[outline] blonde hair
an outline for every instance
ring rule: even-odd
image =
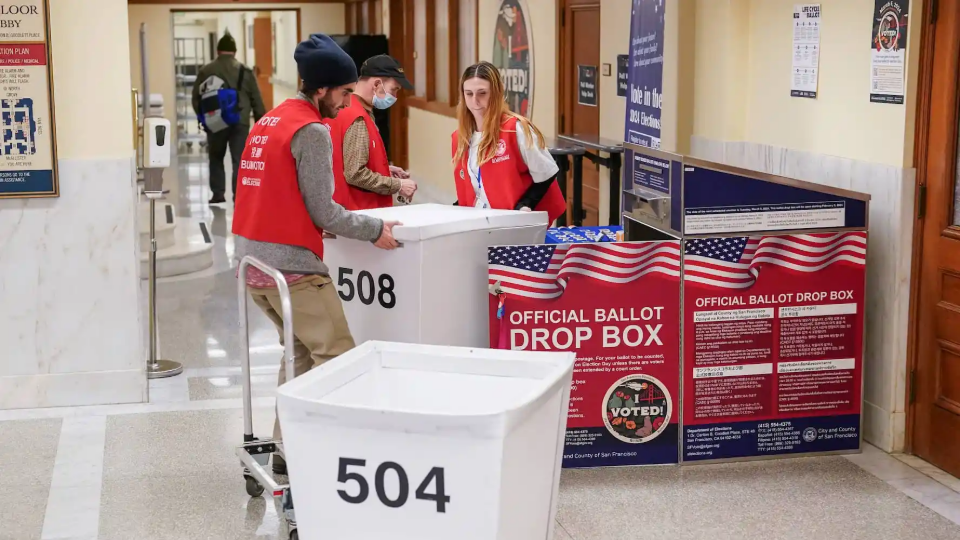
[[[501,133],[501,124],[507,119],[516,117],[517,123],[524,132],[528,146],[532,146],[535,137],[538,148],[545,149],[545,140],[543,134],[526,118],[511,111],[506,103],[504,85],[498,69],[489,62],[481,62],[467,68],[462,75],[460,82],[460,97],[457,109],[458,128],[457,135],[457,147],[453,160],[458,165],[469,152],[470,140],[475,131],[481,131],[482,135],[477,152],[478,166],[494,158]],[[467,109],[463,96],[463,88],[466,81],[475,78],[490,81],[490,93],[488,109],[484,117],[482,126],[477,126],[473,114]]]

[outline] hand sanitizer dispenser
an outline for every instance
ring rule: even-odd
[[[143,168],[148,169],[161,169],[171,166],[171,125],[169,120],[159,117],[149,117],[144,119],[143,126],[144,141],[143,154]]]

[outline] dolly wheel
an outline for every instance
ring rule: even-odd
[[[293,530],[290,534],[290,540],[299,540],[299,536],[297,530]]]
[[[256,479],[251,476],[245,476],[245,483],[246,491],[250,497],[259,497],[264,493],[264,488]]]

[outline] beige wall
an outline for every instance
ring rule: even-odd
[[[272,11],[271,18],[276,30],[275,38],[276,58],[275,73],[272,78],[273,88],[273,101],[276,106],[283,101],[296,95],[297,91],[298,74],[296,64],[293,57],[295,48],[298,43],[298,30],[295,11]]]
[[[695,69],[694,102],[687,105],[694,110],[694,134],[720,140],[742,140],[746,135],[745,129],[751,59],[750,27],[751,19],[750,0],[697,0],[695,12]],[[778,77],[787,81],[790,74],[790,62],[789,57],[786,65],[766,66],[760,72],[761,78]],[[773,26],[790,39],[793,33],[785,31],[793,26],[790,18],[782,22],[791,26]],[[791,48],[788,40],[785,51],[790,54]],[[789,87],[786,91],[789,99]]]
[[[408,153],[409,159],[408,170],[419,183],[419,189],[425,199],[452,203],[456,198],[453,177],[453,169],[451,157],[451,135],[458,127],[455,119],[414,108],[409,110],[408,137]]]
[[[126,42],[126,2],[118,0],[97,0],[103,7],[96,9],[86,9],[89,0],[54,0],[50,10],[57,132],[57,149],[59,159],[88,158],[126,158],[133,155],[132,117],[133,112],[129,81],[130,53],[126,47],[117,45]],[[95,69],[95,76],[91,76],[91,67],[110,65],[111,69]],[[90,58],[96,58],[96,66],[91,65]]]
[[[171,13],[176,9],[182,9],[183,5],[164,4],[154,5],[133,4],[129,6],[128,20],[130,51],[130,80],[133,87],[139,88],[141,70],[140,61],[139,28],[141,23],[146,22],[148,31],[148,72],[150,80],[150,92],[163,94],[166,116],[172,123],[176,121],[174,68],[173,61],[173,37]],[[334,34],[344,32],[344,6],[340,4],[307,4],[286,3],[282,4],[244,4],[244,10],[264,10],[300,7],[301,11],[301,32],[304,37],[315,32]],[[214,11],[223,9],[223,4],[190,5],[190,9],[201,9]],[[241,36],[235,36],[238,40],[238,46],[242,46]],[[84,33],[82,39],[89,39],[88,34]]]
[[[696,81],[693,108],[695,112],[695,134],[715,140],[746,141],[894,166],[912,167],[914,117],[920,31],[912,23],[906,107],[869,103],[870,48],[864,44],[870,29],[873,0],[821,0],[823,18],[818,99],[790,98],[790,78],[793,0],[696,0]],[[919,1],[912,5],[911,21],[918,21]]]

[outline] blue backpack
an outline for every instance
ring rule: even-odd
[[[243,79],[246,68],[241,66],[239,78],[236,88],[229,87],[226,82],[214,74],[201,83],[200,90],[201,95],[198,119],[207,132],[216,133],[238,124],[241,120],[239,101],[239,90],[242,86]]]

